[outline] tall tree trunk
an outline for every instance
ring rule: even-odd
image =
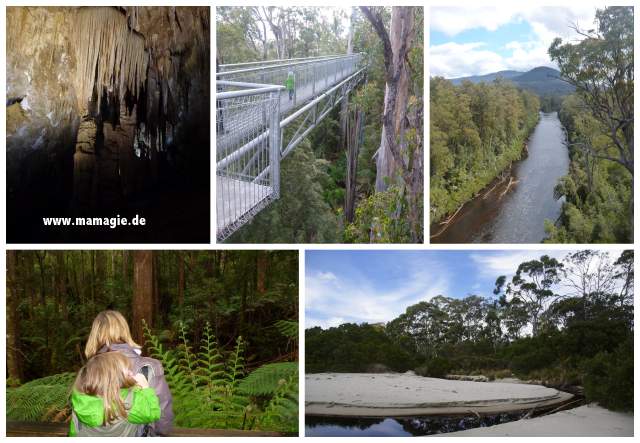
[[[19,296],[18,259],[18,252],[14,250],[8,250],[6,258],[7,260],[7,275],[7,328],[6,332],[7,342],[6,344],[7,348],[7,369],[9,377],[19,383],[23,379],[19,341],[20,330],[19,307]]]
[[[181,309],[184,304],[185,280],[185,264],[182,250],[177,252],[178,278],[178,304]]]
[[[132,306],[132,331],[134,340],[139,343],[144,342],[144,338],[143,319],[149,327],[153,327],[154,321],[153,315],[154,309],[153,305],[154,289],[154,271],[153,267],[154,261],[154,251],[133,251],[134,272]]]
[[[122,269],[123,283],[125,288],[127,288],[129,284],[130,258],[130,251],[126,250],[122,250]]]
[[[268,266],[268,252],[263,250],[257,251],[256,264],[256,289],[259,294],[264,294],[266,291],[266,281]]]
[[[94,303],[98,303],[93,307],[95,311],[97,304],[102,306],[104,299],[104,291],[106,279],[106,251],[96,250],[95,253],[95,289],[94,293],[96,298]]]
[[[341,129],[342,145],[346,150],[347,129],[348,109],[349,103],[347,94],[343,99],[341,106]],[[353,54],[353,33],[354,23],[356,15],[356,8],[352,7],[349,30],[347,48],[347,55]]]
[[[386,83],[381,144],[377,153],[376,191],[385,191],[398,174],[403,175],[403,167],[408,162],[404,157],[408,154],[402,150],[405,126],[403,122],[407,109],[410,79],[407,55],[412,46],[415,32],[414,27],[414,17],[412,7],[392,7],[390,34],[386,32],[381,16],[373,13],[368,7],[362,7],[363,11],[383,42],[385,66],[385,79]]]
[[[377,153],[376,191],[383,191],[400,176],[404,186],[401,190],[403,193],[408,190],[408,201],[411,236],[413,241],[420,241],[422,234],[419,229],[421,225],[419,209],[422,201],[423,153],[422,144],[417,142],[417,148],[409,152],[405,135],[406,129],[411,126],[407,113],[410,81],[408,54],[412,47],[415,34],[414,12],[413,7],[393,7],[392,12],[390,34],[386,31],[381,15],[368,7],[360,7],[364,14],[371,23],[382,42],[385,67],[385,79],[386,83],[381,144]]]
[[[33,256],[34,252],[32,251],[24,251],[21,255],[22,266],[21,273],[23,277],[23,284],[25,295],[30,301],[28,308],[28,316],[30,320],[34,320],[34,307],[38,305],[37,300],[37,295],[34,287],[32,278],[34,266]]]
[[[67,275],[67,269],[65,259],[64,251],[58,250],[54,252],[56,260],[55,283],[56,299],[58,308],[61,308],[62,313],[62,317],[64,320],[68,320],[68,306]]]
[[[346,140],[347,146],[346,186],[345,193],[345,218],[349,223],[353,222],[355,215],[356,192],[357,176],[357,165],[359,153],[360,141],[360,136],[364,117],[362,111],[356,109],[352,112],[353,116],[349,115],[347,127],[347,136]]]

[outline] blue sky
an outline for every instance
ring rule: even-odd
[[[512,276],[521,262],[537,258],[545,254],[562,260],[569,251],[553,250],[443,250],[413,251],[307,250],[306,255],[305,299],[305,327],[321,326],[326,328],[348,322],[363,323],[387,322],[398,316],[410,305],[441,295],[457,298],[462,298],[470,294],[491,296],[496,278],[501,275]],[[611,251],[611,257],[617,257],[621,251]]]
[[[555,66],[548,56],[547,51],[554,38],[574,39],[578,36],[570,27],[575,24],[584,29],[592,28],[597,7],[588,5],[555,7],[525,6],[513,1],[512,5],[491,6],[437,7],[430,8],[430,67],[432,76],[443,76],[447,78],[484,74],[509,69],[526,71],[538,66]]]

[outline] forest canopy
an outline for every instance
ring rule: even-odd
[[[174,400],[175,426],[213,428],[268,429],[294,433],[297,426],[298,251],[7,251],[7,354],[8,398],[13,399],[7,417],[14,420],[61,421],[68,417],[67,397],[74,373],[85,363],[84,348],[92,322],[97,313],[107,309],[118,310],[128,320],[135,341],[143,346],[143,354],[161,360]]]
[[[616,257],[604,252],[587,250],[571,253],[561,260],[546,256],[521,263],[511,278],[497,276],[493,296],[468,295],[463,297],[438,296],[407,307],[404,313],[385,324],[345,324],[327,329],[316,327],[306,330],[306,372],[369,372],[414,370],[419,376],[444,377],[449,374],[481,374],[490,377],[517,377],[558,386],[583,385],[587,398],[612,409],[633,410],[633,251],[625,251]]]
[[[518,88],[508,81],[497,80],[490,84],[465,82],[459,86],[454,86],[450,81],[440,77],[431,78],[430,162],[431,168],[431,223],[437,223],[470,199],[523,155],[524,143],[537,123],[540,100],[532,93]]]

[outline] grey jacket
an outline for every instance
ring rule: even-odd
[[[150,425],[152,435],[168,435],[171,431],[173,427],[173,420],[174,416],[172,408],[172,396],[166,381],[163,368],[161,362],[155,359],[139,355],[134,348],[127,344],[114,344],[110,346],[101,348],[99,353],[110,351],[116,351],[120,352],[129,358],[132,363],[132,370],[135,374],[141,372],[141,368],[145,366],[149,367],[149,377],[148,375],[149,386],[154,389],[159,399],[161,411],[160,419]]]

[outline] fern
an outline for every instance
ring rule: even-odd
[[[291,376],[298,375],[298,362],[279,362],[265,365],[257,369],[246,377],[240,384],[239,389],[248,394],[254,396],[265,396],[272,395],[276,393],[281,384],[282,380],[288,380]]]
[[[166,348],[159,337],[153,334],[147,324],[143,323],[148,353],[163,364],[165,376],[173,397],[174,425],[178,427],[251,429],[255,428],[297,433],[298,395],[298,369],[296,361],[267,364],[248,374],[245,362],[246,341],[239,336],[232,350],[226,353],[222,350],[209,324],[205,326],[201,342],[196,353],[188,338],[189,334],[184,324],[178,323],[178,347]],[[25,421],[65,421],[70,415],[68,401],[72,384],[75,377],[75,373],[62,373],[31,381],[16,388],[7,388],[7,419]],[[276,327],[285,335],[293,333],[294,322],[285,322]]]
[[[197,356],[197,362],[199,369],[196,376],[198,383],[206,385],[210,401],[211,400],[219,399],[222,390],[224,369],[223,357],[220,352],[217,341],[211,330],[210,324],[206,322],[200,351]]]
[[[298,372],[296,367],[295,372],[291,374],[288,378],[279,380],[276,390],[272,398],[267,404],[263,413],[259,417],[257,425],[260,428],[280,431],[294,434],[298,432],[298,398],[299,394],[298,385]]]
[[[276,328],[283,336],[297,340],[298,338],[299,325],[297,321],[283,320],[278,320],[274,325]]]
[[[68,403],[72,384],[75,378],[75,373],[67,372],[34,380],[16,388],[8,388],[6,392],[7,419],[21,421],[64,421],[70,414]]]

